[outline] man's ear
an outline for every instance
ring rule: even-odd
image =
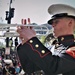
[[[70,23],[67,25],[71,26],[73,24],[74,20],[70,18],[68,23]]]

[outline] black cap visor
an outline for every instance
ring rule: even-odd
[[[50,20],[49,19],[48,24],[52,25],[53,21],[53,20],[58,19],[65,17],[67,17],[75,19],[75,16],[69,15],[66,13],[60,13],[62,14],[57,14],[52,16]]]

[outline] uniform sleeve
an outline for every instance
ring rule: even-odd
[[[23,45],[21,47],[19,50],[19,54],[18,52],[19,58],[23,57],[22,58],[22,59],[26,59],[24,57],[24,55],[27,55],[28,59],[31,61],[41,69],[47,74],[58,74],[68,72],[71,70],[75,69],[75,65],[74,67],[75,63],[73,60],[72,60],[66,57],[67,54],[63,54],[59,56],[55,56],[51,54],[53,53],[49,52],[51,51],[49,50],[35,37],[29,40]],[[24,61],[20,59],[21,62],[23,66],[25,62],[26,61]]]
[[[33,63],[31,60],[30,61],[27,55],[25,54],[24,53],[23,48],[21,46],[23,45],[20,44],[17,49],[18,49],[17,54],[18,52],[20,62],[22,67],[27,74],[33,73],[34,71],[41,70],[34,64]],[[27,49],[26,48],[26,50],[27,50]]]

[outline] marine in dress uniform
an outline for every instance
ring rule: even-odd
[[[41,70],[43,70],[45,73],[45,75],[56,75],[60,74],[67,75],[75,75],[75,42],[74,35],[72,34],[69,34],[65,35],[59,36],[57,37],[58,41],[58,42],[55,47],[49,48],[51,49],[46,48],[37,38],[37,37],[28,38],[30,39],[28,40],[24,43],[19,45],[17,48],[18,55],[22,66],[25,72],[29,74],[27,75],[31,75],[31,73]],[[69,18],[73,18],[71,19],[75,20],[75,8],[72,7],[67,5],[61,4],[54,4],[50,6],[48,10],[48,12],[52,15],[53,15],[49,21],[48,22],[49,24],[53,24],[53,21],[57,19],[60,19],[64,17]],[[56,51],[53,55],[51,51],[49,50],[54,49],[52,50]],[[17,30],[19,34],[21,34],[22,37],[22,32],[18,30]],[[24,38],[26,39],[25,36]]]

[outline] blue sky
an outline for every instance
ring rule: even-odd
[[[49,18],[52,17],[48,14],[47,10],[49,6],[56,3],[67,4],[72,6],[75,7],[75,0],[13,0],[12,6],[10,6],[15,8],[15,12],[14,17],[11,21],[13,22],[11,23],[16,23],[20,24],[21,23],[21,19],[24,18],[24,19],[27,18],[25,19],[30,18],[32,23],[34,22],[38,24],[42,24],[46,23]],[[5,11],[8,11],[9,9],[9,1],[11,0],[0,0],[0,18],[1,16],[4,20],[5,18]]]

